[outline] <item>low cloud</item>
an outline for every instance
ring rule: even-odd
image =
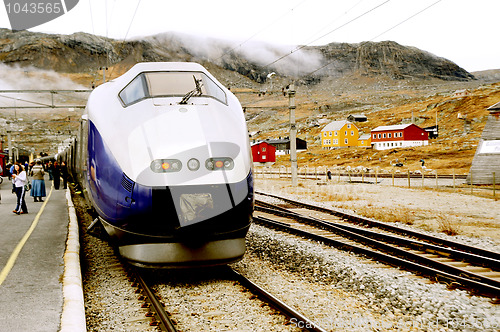
[[[306,74],[322,66],[325,60],[322,54],[317,51],[304,48],[297,51],[298,47],[291,45],[277,45],[259,41],[250,41],[244,42],[216,39],[208,37],[197,36],[179,33],[165,33],[146,38],[150,41],[159,45],[170,46],[174,48],[183,48],[196,57],[208,60],[222,66],[226,60],[225,57],[237,56],[260,67],[269,72],[274,71],[282,75],[293,76],[298,76]]]
[[[66,89],[84,89],[86,88],[59,74],[53,71],[39,69],[31,66],[26,67],[14,66],[10,66],[0,63],[0,89],[3,90],[13,89],[18,90],[31,90]]]

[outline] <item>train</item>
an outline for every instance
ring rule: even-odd
[[[254,204],[253,166],[248,131],[243,110],[237,98],[200,64],[189,62],[146,62],[136,64],[121,76],[97,87],[90,93],[81,122],[79,134],[57,157],[66,162],[68,170],[79,184],[96,217],[93,224],[103,228],[111,243],[117,247],[120,255],[133,265],[144,267],[183,268],[226,264],[240,260],[245,252],[245,238],[251,224]]]

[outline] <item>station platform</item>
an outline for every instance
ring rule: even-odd
[[[33,198],[26,192],[27,214],[18,215],[12,212],[16,204],[16,196],[12,192],[12,184],[5,176],[0,187],[0,308],[0,331],[86,331],[84,306],[79,255],[78,223],[69,190],[63,189],[56,190],[46,176],[46,187],[47,195],[42,202],[34,202]]]

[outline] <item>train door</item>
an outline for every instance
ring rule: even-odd
[[[77,161],[76,171],[78,178],[78,182],[82,185],[85,199],[86,198],[88,204],[89,203],[88,192],[88,174],[87,170],[88,156],[88,115],[84,114],[81,118],[79,132],[79,141],[77,145]]]

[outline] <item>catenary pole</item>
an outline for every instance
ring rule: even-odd
[[[290,122],[290,152],[291,166],[292,186],[297,186],[297,162],[296,139],[296,134],[297,132],[295,120],[295,92],[294,83],[291,83],[288,91],[289,97]]]

